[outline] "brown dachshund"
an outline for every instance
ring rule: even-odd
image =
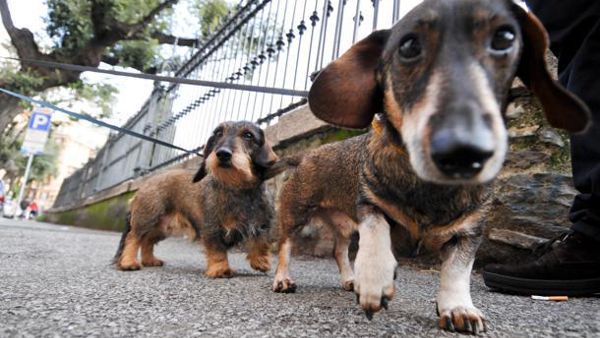
[[[120,270],[137,270],[144,266],[162,266],[164,262],[153,255],[153,248],[157,242],[171,235],[186,234],[193,239],[201,238],[206,252],[207,262],[206,275],[210,277],[232,277],[232,271],[228,264],[227,249],[245,240],[248,245],[248,259],[252,268],[263,272],[270,270],[270,242],[268,234],[272,224],[273,208],[265,193],[264,180],[274,176],[286,169],[286,161],[280,161],[265,138],[262,129],[250,122],[224,122],[217,127],[205,146],[204,155],[205,160],[196,174],[186,170],[172,170],[151,178],[139,189],[131,203],[128,224],[120,242],[115,262]],[[141,266],[136,257],[141,247]]]
[[[583,131],[589,122],[589,111],[582,103],[553,80],[547,70],[544,57],[547,47],[547,34],[537,18],[509,0],[425,0],[389,30],[377,31],[356,44],[339,59],[327,66],[317,77],[310,91],[309,104],[315,116],[338,126],[354,128],[374,127],[367,134],[319,148],[306,154],[282,189],[278,219],[280,235],[278,266],[273,286],[275,292],[293,292],[296,286],[289,274],[291,235],[316,217],[329,223],[337,234],[335,253],[344,288],[355,292],[359,303],[369,318],[382,308],[386,308],[394,293],[394,279],[397,263],[392,251],[391,229],[401,226],[415,247],[440,251],[442,262],[437,304],[440,328],[473,333],[485,331],[485,317],[472,303],[470,292],[470,276],[476,251],[481,241],[483,219],[492,181],[501,169],[507,150],[507,134],[504,117],[509,89],[516,75],[537,96],[551,125],[573,132]],[[353,273],[348,258],[347,250],[350,234],[357,229],[360,237]]]

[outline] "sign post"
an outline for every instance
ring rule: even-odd
[[[16,216],[17,208],[20,208],[21,201],[23,200],[23,196],[25,191],[26,184],[29,177],[34,156],[34,154],[29,154],[28,160],[26,168],[24,175],[23,182],[21,185],[18,196],[16,208],[15,206],[14,211],[13,217]]]
[[[21,153],[28,155],[28,160],[22,183],[20,188],[16,206],[14,209],[13,217],[16,216],[17,208],[21,208],[20,207],[31,170],[33,159],[36,154],[41,154],[43,153],[48,136],[51,124],[51,112],[49,109],[41,108],[35,108],[30,118],[24,141],[21,147]]]

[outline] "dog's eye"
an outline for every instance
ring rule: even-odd
[[[223,135],[223,131],[220,129],[218,129],[214,131],[214,136],[219,137],[221,137]]]
[[[247,131],[245,132],[244,132],[242,136],[243,136],[244,139],[248,140],[252,140],[254,139],[254,135],[251,132]]]
[[[418,37],[412,34],[409,34],[402,39],[400,43],[398,52],[401,58],[405,61],[413,61],[421,55],[422,51],[422,47]]]
[[[491,49],[495,52],[504,52],[512,47],[515,41],[516,37],[515,33],[513,29],[509,27],[500,27],[494,34],[492,38],[491,45]]]

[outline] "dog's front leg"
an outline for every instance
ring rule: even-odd
[[[392,251],[390,232],[390,227],[383,214],[374,208],[368,206],[368,211],[363,213],[358,229],[360,237],[359,242],[359,247],[355,261],[355,279],[354,290],[357,295],[357,300],[365,312],[368,318],[371,319],[374,312],[379,311],[382,307],[387,309],[388,302],[393,297],[394,291],[394,276],[397,263]]]
[[[443,261],[441,269],[440,289],[437,298],[437,309],[439,317],[439,324],[440,328],[452,331],[457,331],[476,334],[486,330],[485,319],[481,311],[473,305],[470,293],[470,283],[471,273],[476,251],[481,241],[481,237],[477,235],[455,235],[451,240],[444,244],[442,251],[442,257]]]
[[[227,250],[221,246],[210,242],[204,239],[204,244],[206,256],[207,264],[207,268],[205,273],[207,277],[214,278],[229,278],[233,276],[233,272],[229,266],[227,254]]]
[[[259,236],[258,238],[254,238],[248,241],[248,251],[247,258],[249,261],[252,268],[262,272],[266,272],[270,270],[271,263],[270,262],[271,255],[270,246],[270,242],[266,236]]]

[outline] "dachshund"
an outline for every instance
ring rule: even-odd
[[[297,288],[289,273],[291,235],[316,218],[330,224],[336,235],[334,254],[341,274],[343,288],[356,292],[358,302],[369,318],[382,308],[387,308],[395,290],[396,261],[390,231],[401,227],[414,247],[440,252],[442,261],[437,306],[440,327],[447,330],[474,333],[485,331],[485,316],[473,304],[470,293],[470,277],[475,255],[482,238],[482,228],[490,195],[490,186],[502,167],[508,146],[505,116],[509,91],[516,75],[537,96],[551,125],[572,132],[582,132],[589,123],[589,111],[584,104],[553,80],[546,67],[547,34],[537,18],[511,0],[425,0],[390,29],[377,31],[357,43],[318,74],[309,92],[309,107],[318,118],[335,125],[348,128],[373,128],[365,134],[336,143],[323,146],[306,154],[282,188],[277,219],[279,234],[279,261],[273,284],[274,292],[292,292]],[[353,272],[348,257],[349,235],[359,232],[359,245]]]
[[[270,232],[274,211],[265,189],[264,181],[284,171],[287,167],[287,162],[278,158],[265,138],[263,131],[252,122],[222,122],[214,131],[204,147],[204,161],[196,173],[183,169],[167,171],[149,179],[140,187],[131,203],[127,225],[120,242],[114,261],[120,270],[138,270],[143,266],[162,266],[164,262],[154,256],[153,249],[156,243],[169,236],[186,234],[192,239],[201,241],[205,250],[207,261],[206,276],[214,278],[231,277],[233,273],[228,263],[227,250],[238,243],[246,242],[248,250],[247,257],[253,269],[264,272],[270,270]],[[139,249],[141,249],[141,265],[137,258]]]

